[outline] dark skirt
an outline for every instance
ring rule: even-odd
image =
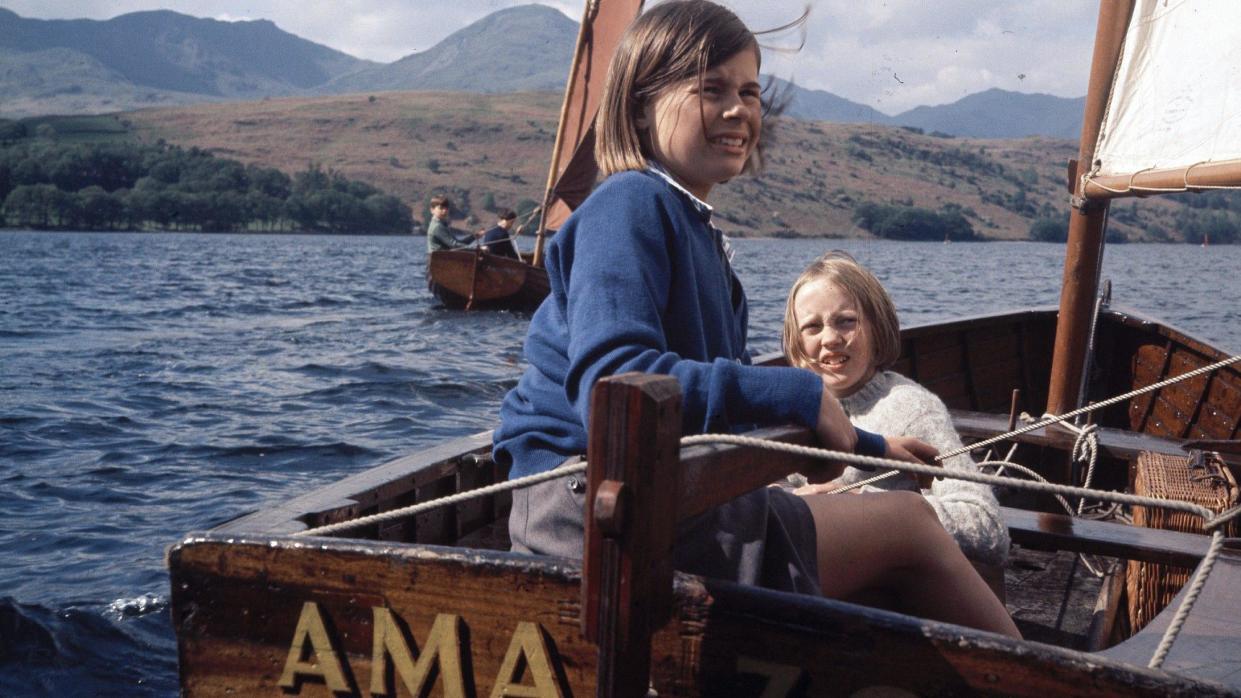
[[[809,507],[801,498],[779,487],[762,487],[680,524],[674,553],[676,569],[688,573],[784,591],[820,595],[815,527]],[[564,477],[514,491],[509,527],[514,551],[582,559],[584,530],[583,523],[586,493],[585,474]]]

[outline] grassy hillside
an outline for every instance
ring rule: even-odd
[[[244,162],[276,167],[292,174],[315,162],[399,196],[418,211],[432,193],[452,190],[468,212],[485,222],[484,205],[511,206],[541,197],[554,135],[560,95],[541,93],[490,95],[455,93],[381,93],[338,97],[284,99],[144,110],[120,116],[138,139],[194,146]],[[991,239],[1026,239],[1034,221],[1045,216],[1061,222],[1068,216],[1064,168],[1077,149],[1071,141],[1042,138],[986,140],[927,135],[915,129],[784,120],[778,125],[766,172],[757,178],[744,177],[717,189],[713,196],[722,228],[734,235],[861,237],[870,235],[853,223],[853,208],[863,202],[914,206],[936,211],[960,211],[979,235]],[[1181,201],[1165,199],[1115,204],[1111,234],[1133,240],[1178,239],[1174,217],[1186,208]]]

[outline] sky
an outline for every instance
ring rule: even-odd
[[[801,41],[796,34],[763,40],[780,48],[765,53],[763,70],[808,88],[825,90],[891,115],[921,105],[945,104],[990,88],[1074,97],[1085,95],[1098,3],[1086,0],[759,0],[722,0],[755,31],[785,24],[810,7],[802,49],[791,52]],[[449,34],[497,10],[526,3],[521,0],[341,0],[310,2],[306,0],[0,0],[0,5],[28,18],[53,19],[79,18],[106,19],[133,11],[167,9],[194,16],[225,20],[270,19],[285,31],[361,58],[387,63],[433,46]],[[580,0],[542,0],[577,21],[585,4]]]

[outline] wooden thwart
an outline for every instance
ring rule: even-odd
[[[1124,524],[1070,517],[1066,515],[1002,507],[1002,512],[1013,542],[1029,548],[1043,550],[1063,550],[1192,568],[1199,563],[1207,551],[1209,536],[1167,530],[1143,528]]]

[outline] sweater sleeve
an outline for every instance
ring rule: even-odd
[[[935,510],[940,521],[970,559],[993,564],[1003,564],[1007,558],[1010,540],[1007,527],[999,511],[999,505],[990,487],[984,484],[948,478],[934,480],[929,493],[923,494]],[[962,443],[952,424],[950,415],[940,399],[925,389],[914,391],[895,391],[885,399],[903,400],[912,417],[905,433],[924,440],[943,452],[960,448]],[[945,460],[942,465],[946,471],[979,472],[968,452]]]
[[[678,222],[662,197],[640,188],[609,197],[609,205],[580,211],[573,236],[561,240],[555,251],[565,290],[566,322],[569,328],[565,394],[584,424],[589,424],[589,398],[593,385],[601,378],[630,371],[664,374],[676,377],[683,388],[683,423],[685,432],[728,431],[738,425],[794,422],[813,427],[817,418],[823,383],[811,372],[803,369],[748,366],[731,357],[711,357],[707,360],[689,360],[669,349],[667,323],[703,323],[703,333],[733,331],[704,321],[703,317],[670,317],[668,313],[673,275],[698,274],[705,284],[723,271],[716,259],[684,258],[701,247],[676,237],[704,233],[696,229],[677,229]]]

